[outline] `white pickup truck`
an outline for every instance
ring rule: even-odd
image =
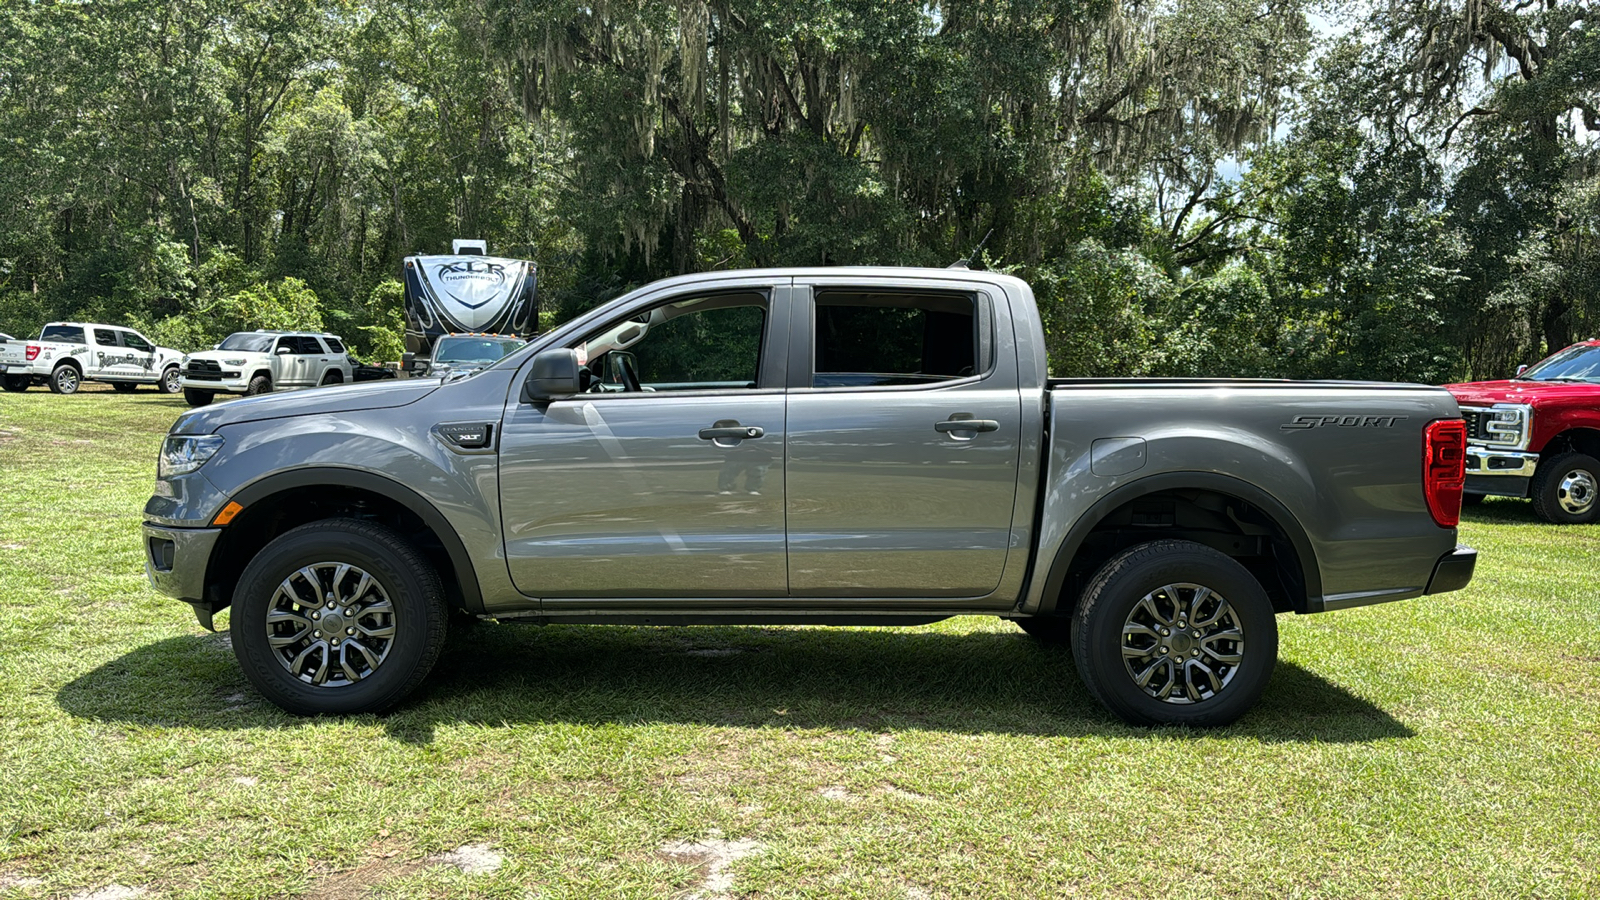
[[[180,388],[181,351],[157,346],[141,334],[128,328],[94,323],[56,322],[45,325],[37,340],[0,342],[0,382],[6,391],[19,392],[35,385],[46,385],[55,393],[74,394],[84,381],[107,382],[121,392],[133,391],[139,384],[154,384],[164,393],[176,393]]]

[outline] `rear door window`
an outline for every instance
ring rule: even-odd
[[[980,375],[979,317],[976,299],[968,294],[936,292],[877,292],[847,289],[819,289],[815,296],[814,366],[813,387],[871,387],[927,385]]]
[[[341,341],[336,337],[326,336],[321,339],[332,353],[345,353],[345,348]]]
[[[115,347],[120,345],[117,339],[117,333],[111,329],[95,328],[93,331],[96,343],[102,346],[109,347]]]

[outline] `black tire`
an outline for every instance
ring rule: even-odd
[[[58,394],[69,395],[77,392],[81,384],[81,374],[76,367],[70,364],[61,364],[54,369],[48,380],[48,385],[51,391]]]
[[[31,385],[31,377],[27,376],[18,376],[6,375],[0,380],[0,384],[6,392],[22,392],[27,390]]]
[[[1064,616],[1040,616],[1036,617],[1020,618],[1013,620],[1020,629],[1039,642],[1048,645],[1068,645],[1071,638],[1071,618]]]
[[[442,585],[436,570],[417,549],[389,528],[374,523],[352,519],[329,519],[300,526],[275,538],[247,564],[235,590],[229,628],[235,653],[248,679],[267,699],[296,715],[344,715],[377,712],[393,707],[416,688],[435,664],[446,638],[448,616]],[[323,573],[342,564],[372,576],[371,587],[347,602],[359,607],[361,596],[383,596],[392,606],[386,628],[393,632],[378,661],[356,680],[333,667],[330,643],[339,641],[305,626],[306,655],[300,670],[316,665],[328,668],[324,685],[304,680],[289,670],[302,650],[299,642],[275,650],[269,642],[269,629],[276,627],[279,641],[296,622],[283,622],[284,610],[306,611],[311,607],[292,604],[279,589],[306,569]],[[339,619],[335,635],[344,624],[356,625],[364,616],[344,620],[336,602],[318,627],[326,626],[328,619]],[[329,582],[317,587],[319,604]],[[269,611],[280,621],[276,625],[268,620]],[[360,667],[359,654],[349,657]]]
[[[1239,563],[1214,549],[1189,541],[1163,540],[1135,546],[1113,557],[1092,578],[1077,609],[1072,645],[1079,671],[1092,696],[1130,724],[1211,727],[1232,723],[1256,703],[1270,678],[1277,656],[1277,627],[1270,600],[1257,580]],[[1152,690],[1157,692],[1182,671],[1185,696],[1162,699],[1136,682],[1135,668],[1150,660],[1145,672],[1163,671],[1163,680]],[[1148,635],[1126,634],[1127,627],[1143,627],[1144,610],[1170,606],[1168,624],[1145,629]],[[1199,611],[1216,617],[1192,624],[1181,610],[1200,594],[1182,586],[1200,586],[1212,593],[1199,604]],[[1194,670],[1205,667],[1220,682],[1220,690],[1202,682],[1198,691],[1191,688],[1200,677]],[[1124,647],[1131,644],[1151,651],[1143,657],[1125,657]],[[1220,660],[1221,655],[1238,657],[1232,665]],[[1236,627],[1241,635],[1237,642],[1227,637]],[[1185,659],[1181,669],[1170,660]],[[1168,637],[1155,633],[1165,626]]]
[[[326,373],[319,386],[325,386],[338,384],[342,384],[344,380],[342,372],[335,370]]]
[[[187,403],[192,407],[200,407],[208,405],[213,402],[215,396],[214,392],[191,388],[183,388],[184,397]]]
[[[1590,524],[1600,520],[1600,461],[1584,453],[1567,452],[1541,460],[1533,477],[1530,491],[1536,514],[1545,521],[1557,524]]]
[[[112,387],[116,392],[125,394],[134,392],[138,388],[136,384],[125,382],[113,382]]]
[[[257,375],[251,379],[243,396],[255,396],[263,394],[270,393],[272,389],[272,384],[270,378],[265,375]]]
[[[169,366],[164,370],[161,378],[157,383],[158,391],[165,394],[175,394],[182,390],[181,381],[181,372],[178,366]]]

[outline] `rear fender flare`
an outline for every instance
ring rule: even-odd
[[[1211,472],[1168,472],[1147,477],[1121,486],[1100,499],[1071,527],[1055,554],[1049,567],[1040,600],[1039,615],[1053,614],[1072,563],[1087,537],[1113,512],[1130,501],[1162,491],[1186,489],[1199,489],[1236,497],[1261,510],[1289,540],[1294,550],[1304,592],[1303,611],[1316,612],[1321,610],[1322,585],[1313,545],[1297,518],[1279,501],[1257,486],[1233,477]]]

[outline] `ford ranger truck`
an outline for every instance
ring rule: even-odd
[[[1465,500],[1480,501],[1487,495],[1532,499],[1534,512],[1545,521],[1560,524],[1590,524],[1600,521],[1600,349],[1600,339],[1577,343],[1530,367],[1525,367],[1511,380],[1453,384],[1447,386],[1460,405],[1468,430]]]
[[[450,610],[528,623],[920,625],[959,615],[1001,616],[1041,639],[1068,643],[1089,693],[1130,723],[1212,726],[1234,721],[1261,696],[1276,661],[1278,614],[1313,614],[1458,590],[1471,580],[1476,552],[1457,544],[1466,432],[1455,401],[1443,388],[1403,384],[1179,379],[1048,379],[1042,326],[1028,284],[1007,275],[953,270],[842,268],[702,273],[659,281],[598,307],[474,374],[268,396],[186,412],[166,437],[142,529],[148,574],[156,589],[190,604],[205,627],[226,607],[233,648],[247,677],[265,696],[291,712],[345,714],[392,708],[425,677],[440,651]]]
[[[157,346],[137,331],[117,326],[90,323],[54,322],[44,326],[37,340],[24,342],[10,341],[0,343],[0,383],[7,391],[20,392],[36,385],[46,385],[57,394],[73,394],[86,381],[110,383],[118,392],[131,392],[142,384],[155,385],[162,393],[176,393],[179,389],[181,352]]]

